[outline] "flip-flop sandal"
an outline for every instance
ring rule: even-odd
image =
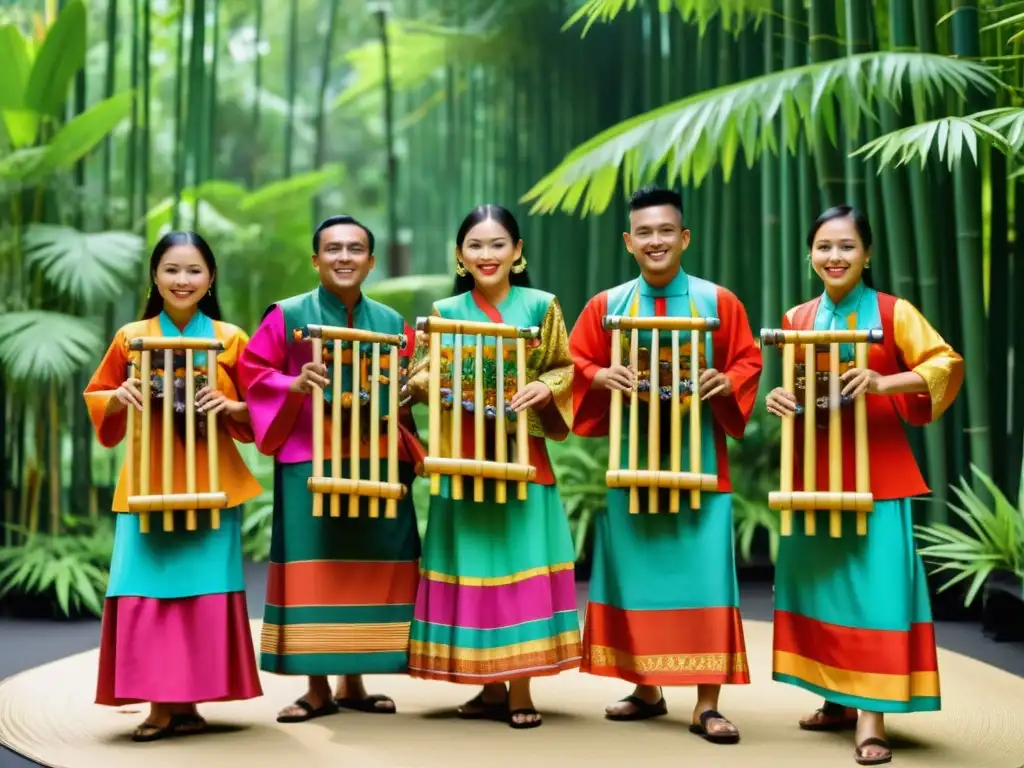
[[[173,731],[174,735],[182,735],[182,736],[199,734],[207,731],[207,723],[205,719],[197,714],[182,714],[172,716],[169,728]]]
[[[161,727],[151,723],[145,722],[139,725],[132,734],[132,740],[140,743],[157,741],[158,740],[175,736],[174,722],[173,717],[167,726]]]
[[[859,765],[868,766],[875,766],[890,763],[893,757],[890,746],[886,740],[876,737],[871,737],[858,744],[854,753],[854,759]],[[869,758],[862,755],[862,751],[869,746],[877,746],[889,751],[881,756]]]
[[[467,720],[492,720],[498,722],[504,722],[508,720],[509,716],[508,703],[507,699],[500,703],[484,701],[482,692],[475,697],[458,708],[457,717]]]
[[[383,714],[395,714],[397,710],[392,699],[386,695],[380,694],[375,694],[362,698],[353,698],[347,697],[334,699],[334,703],[340,708],[352,710],[366,713]],[[391,708],[381,708],[376,705],[382,702],[389,702],[392,704]]]
[[[297,723],[304,722],[321,717],[335,714],[339,712],[338,706],[332,700],[326,703],[318,709],[315,709],[309,702],[304,699],[298,699],[294,704],[304,710],[304,714],[298,715],[286,715],[277,717],[277,723]]]
[[[652,704],[635,695],[630,695],[619,701],[623,703],[630,703],[635,709],[630,713],[605,713],[606,719],[614,721],[637,721],[667,715],[667,704],[663,696],[658,702]]]
[[[539,716],[540,714],[535,708],[520,708],[509,712],[507,718],[508,725],[514,729],[528,729],[541,726],[543,722],[541,718],[537,720],[519,722],[514,719],[518,715],[524,715]]]
[[[714,710],[705,710],[699,717],[700,725],[692,724],[689,727],[689,731],[694,734],[702,736],[706,740],[715,744],[734,744],[739,742],[740,736],[738,732],[728,733],[713,733],[708,731],[707,726],[708,721],[714,719],[722,720],[736,728],[731,722],[720,713]]]
[[[826,701],[823,707],[819,708],[815,714],[819,714],[823,718],[815,722],[800,722],[799,727],[805,731],[826,732],[838,732],[850,730],[855,730],[857,722],[857,716],[851,718],[846,716],[846,708],[833,702]]]

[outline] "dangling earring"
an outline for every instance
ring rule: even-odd
[[[461,261],[457,260],[456,265],[456,274],[460,277],[465,277],[468,273]]]
[[[865,265],[864,269],[869,270],[870,268],[870,262],[866,262]]]
[[[517,263],[512,266],[511,271],[516,274],[520,274],[525,271],[527,265],[527,261],[525,257],[521,256]]]

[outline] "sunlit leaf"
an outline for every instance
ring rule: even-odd
[[[738,32],[749,22],[758,22],[767,13],[772,12],[772,0],[659,0],[658,9],[663,14],[676,10],[685,22],[698,24],[702,36],[711,21],[717,16],[727,32]],[[563,32],[585,19],[585,24],[581,34],[585,35],[592,25],[599,22],[607,23],[616,19],[623,10],[628,11],[649,7],[648,3],[637,0],[586,0],[563,26]]]
[[[45,279],[63,294],[75,300],[87,302],[107,301],[119,295],[134,278],[144,245],[142,239],[133,233],[111,231],[96,233],[84,233],[72,227],[37,224],[26,228],[23,239],[27,265],[40,269]]]
[[[784,139],[790,152],[795,151],[798,134],[813,135],[821,132],[826,93],[843,93],[840,111],[863,110],[867,104],[885,102],[897,107],[909,89],[914,110],[928,106],[937,94],[953,93],[964,95],[970,88],[991,93],[1000,83],[991,70],[977,63],[937,55],[908,52],[874,52],[793,68],[705,91],[632,118],[610,128],[573,150],[563,162],[534,186],[522,199],[533,202],[532,212],[575,211],[580,206],[583,214],[603,211],[610,202],[620,177],[626,193],[651,180],[662,170],[685,185],[698,186],[714,165],[729,166],[740,144],[733,139],[739,126],[746,132],[766,130],[777,116],[784,115],[789,129]],[[755,154],[763,152],[766,145],[759,143]]]
[[[24,105],[40,113],[58,117],[63,114],[70,85],[77,71],[85,65],[87,13],[82,0],[72,0],[66,4],[49,30],[41,48],[35,58],[25,91]]]
[[[129,90],[97,103],[75,117],[62,127],[52,139],[41,172],[50,172],[71,167],[76,162],[101,143],[105,137],[115,129],[118,124],[129,116],[132,105],[132,95]]]
[[[15,382],[34,384],[51,380],[65,381],[90,364],[102,353],[104,344],[99,327],[80,317],[47,311],[33,310],[0,314],[0,362],[6,374]]]

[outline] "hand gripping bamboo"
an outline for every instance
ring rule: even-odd
[[[464,498],[463,478],[473,478],[473,501],[485,501],[485,480],[494,481],[494,498],[497,503],[507,503],[507,482],[517,482],[517,499],[527,499],[528,483],[536,476],[536,468],[529,463],[529,438],[527,413],[515,414],[515,461],[508,461],[508,419],[513,418],[507,406],[511,398],[506,391],[507,380],[505,355],[507,342],[515,341],[515,379],[517,392],[527,386],[527,340],[539,337],[540,331],[537,327],[522,328],[505,324],[454,320],[432,316],[417,319],[417,330],[428,335],[428,378],[429,446],[422,470],[430,479],[432,496],[441,493],[441,478],[448,475],[452,499]],[[442,450],[442,404],[448,395],[451,399],[450,436],[447,454]],[[494,403],[488,402],[489,382],[486,375],[488,338],[494,340]],[[463,410],[472,411],[473,458],[465,457]],[[488,417],[493,409],[493,459],[487,459]],[[444,359],[451,359],[449,382],[442,388]],[[472,362],[472,373],[468,378],[464,368],[467,352]],[[466,347],[464,336],[472,337],[472,344]],[[465,398],[470,392],[472,400],[467,403]]]
[[[380,500],[384,498],[384,518],[397,518],[398,502],[408,494],[408,488],[399,481],[399,431],[400,425],[398,397],[401,384],[399,352],[408,342],[404,334],[388,334],[352,328],[308,324],[301,332],[303,338],[311,342],[314,362],[323,363],[326,342],[330,342],[331,374],[330,453],[331,475],[324,476],[324,430],[325,406],[323,389],[313,388],[313,467],[306,486],[313,495],[313,516],[323,517],[323,496],[330,496],[330,517],[341,517],[341,496],[348,496],[348,518],[360,517],[361,500],[366,498],[369,518],[380,518]],[[381,421],[386,421],[385,451],[386,461],[386,479],[381,479]],[[349,477],[343,477],[343,434],[347,418]],[[347,357],[351,376],[350,391],[345,393],[343,381]],[[363,479],[361,465],[365,453],[369,461],[369,477]],[[346,394],[349,398],[347,409],[344,403]],[[382,383],[386,385],[386,394],[381,391]],[[388,373],[384,377],[385,360]]]
[[[800,413],[783,417],[781,439],[780,490],[769,494],[769,507],[781,512],[780,533],[784,536],[792,535],[794,509],[805,511],[804,535],[816,535],[816,511],[829,510],[829,535],[834,538],[842,537],[842,511],[856,511],[856,533],[863,537],[867,532],[867,513],[873,509],[874,498],[871,492],[868,442],[867,405],[863,394],[853,400],[855,467],[855,491],[843,491],[843,461],[841,375],[840,344],[854,344],[856,368],[868,368],[868,345],[883,343],[882,329],[828,331],[761,329],[761,345],[781,347],[783,357],[783,389],[797,395],[797,351],[799,347],[803,357],[804,402]],[[816,466],[819,357],[827,354],[828,416],[828,491],[817,491]],[[803,491],[793,491],[796,420],[803,418]]]
[[[720,327],[718,318],[688,317],[633,317],[609,315],[602,319],[604,329],[611,332],[611,365],[622,365],[623,331],[629,331],[629,358],[635,381],[629,393],[628,466],[622,469],[622,428],[624,400],[622,391],[612,389],[609,429],[609,463],[606,479],[607,487],[629,489],[629,513],[638,514],[640,510],[640,488],[647,488],[648,513],[660,512],[659,492],[663,489],[669,490],[669,513],[678,513],[680,508],[680,490],[690,491],[690,508],[697,511],[701,505],[701,491],[715,491],[718,486],[718,476],[702,472],[702,429],[699,390],[701,337]],[[647,415],[647,469],[639,469],[639,457],[641,348],[640,331],[650,331]],[[669,401],[670,427],[669,470],[661,470],[662,439],[661,432],[662,360],[660,335],[669,333],[670,347],[667,354],[670,368]],[[682,470],[683,379],[681,371],[680,332],[689,332],[688,379],[689,393],[689,465],[686,471]]]

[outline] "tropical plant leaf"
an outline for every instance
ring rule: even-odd
[[[31,67],[31,63],[24,38],[19,29],[13,24],[0,25],[0,72],[4,73],[0,80],[0,110],[23,109],[25,101],[24,97]]]
[[[26,228],[23,239],[27,265],[40,269],[46,281],[63,294],[75,300],[90,303],[110,300],[119,294],[135,277],[144,244],[141,237],[129,232],[109,231],[97,233],[84,233],[72,227],[44,224],[34,224]]]
[[[329,184],[340,184],[342,179],[340,166],[330,165],[267,184],[246,196],[239,204],[239,208],[252,218],[263,218],[269,216],[277,216],[299,209],[307,209],[313,198]]]
[[[63,8],[50,28],[42,45],[35,58],[25,91],[24,102],[26,106],[42,114],[58,117],[63,114],[69,87],[77,71],[85,65],[87,14],[83,0],[71,0]]]
[[[49,148],[40,172],[48,173],[71,167],[76,162],[97,146],[120,122],[129,116],[132,106],[132,92],[125,91],[95,104],[72,119],[60,129],[49,144]]]
[[[968,159],[965,155],[969,153],[971,162],[978,164],[978,141],[989,145],[1009,156],[1018,151],[1009,137],[1001,132],[994,123],[990,125],[984,121],[997,116],[1005,118],[998,123],[1014,136],[1013,141],[1021,141],[1024,129],[1024,109],[1006,108],[962,117],[946,117],[918,124],[882,135],[856,150],[853,154],[877,159],[879,172],[888,167],[905,165],[918,158],[923,168],[935,151],[940,161],[945,160],[949,168]]]
[[[44,160],[48,151],[48,147],[29,147],[18,149],[0,158],[0,182],[20,182],[34,175]]]
[[[737,33],[750,21],[759,22],[764,15],[772,11],[772,0],[658,0],[658,11],[664,14],[676,10],[687,23],[697,23],[702,37],[708,25],[718,15],[726,31]],[[615,19],[623,10],[632,11],[638,7],[647,7],[647,3],[639,0],[586,0],[563,26],[563,32],[585,19],[585,24],[581,34],[586,35],[592,25],[598,22],[606,23]]]
[[[103,351],[103,342],[99,328],[84,318],[48,311],[31,310],[0,315],[0,361],[6,374],[12,381],[33,384],[53,380],[64,382],[88,365]]]
[[[716,163],[728,168],[742,143],[749,166],[762,151],[775,151],[771,124],[780,113],[790,115],[787,134],[780,138],[790,153],[795,153],[801,131],[813,138],[825,112],[839,104],[846,121],[853,122],[873,103],[886,102],[898,108],[906,88],[918,118],[929,104],[951,92],[964,95],[969,88],[991,93],[1001,82],[982,64],[937,55],[909,52],[873,52],[784,70],[696,94],[615,125],[578,147],[523,197],[523,202],[533,201],[532,212],[575,211],[582,201],[583,214],[604,211],[612,199],[620,171],[627,194],[665,170],[670,181],[697,186]],[[745,143],[734,140],[740,131],[749,138]]]

